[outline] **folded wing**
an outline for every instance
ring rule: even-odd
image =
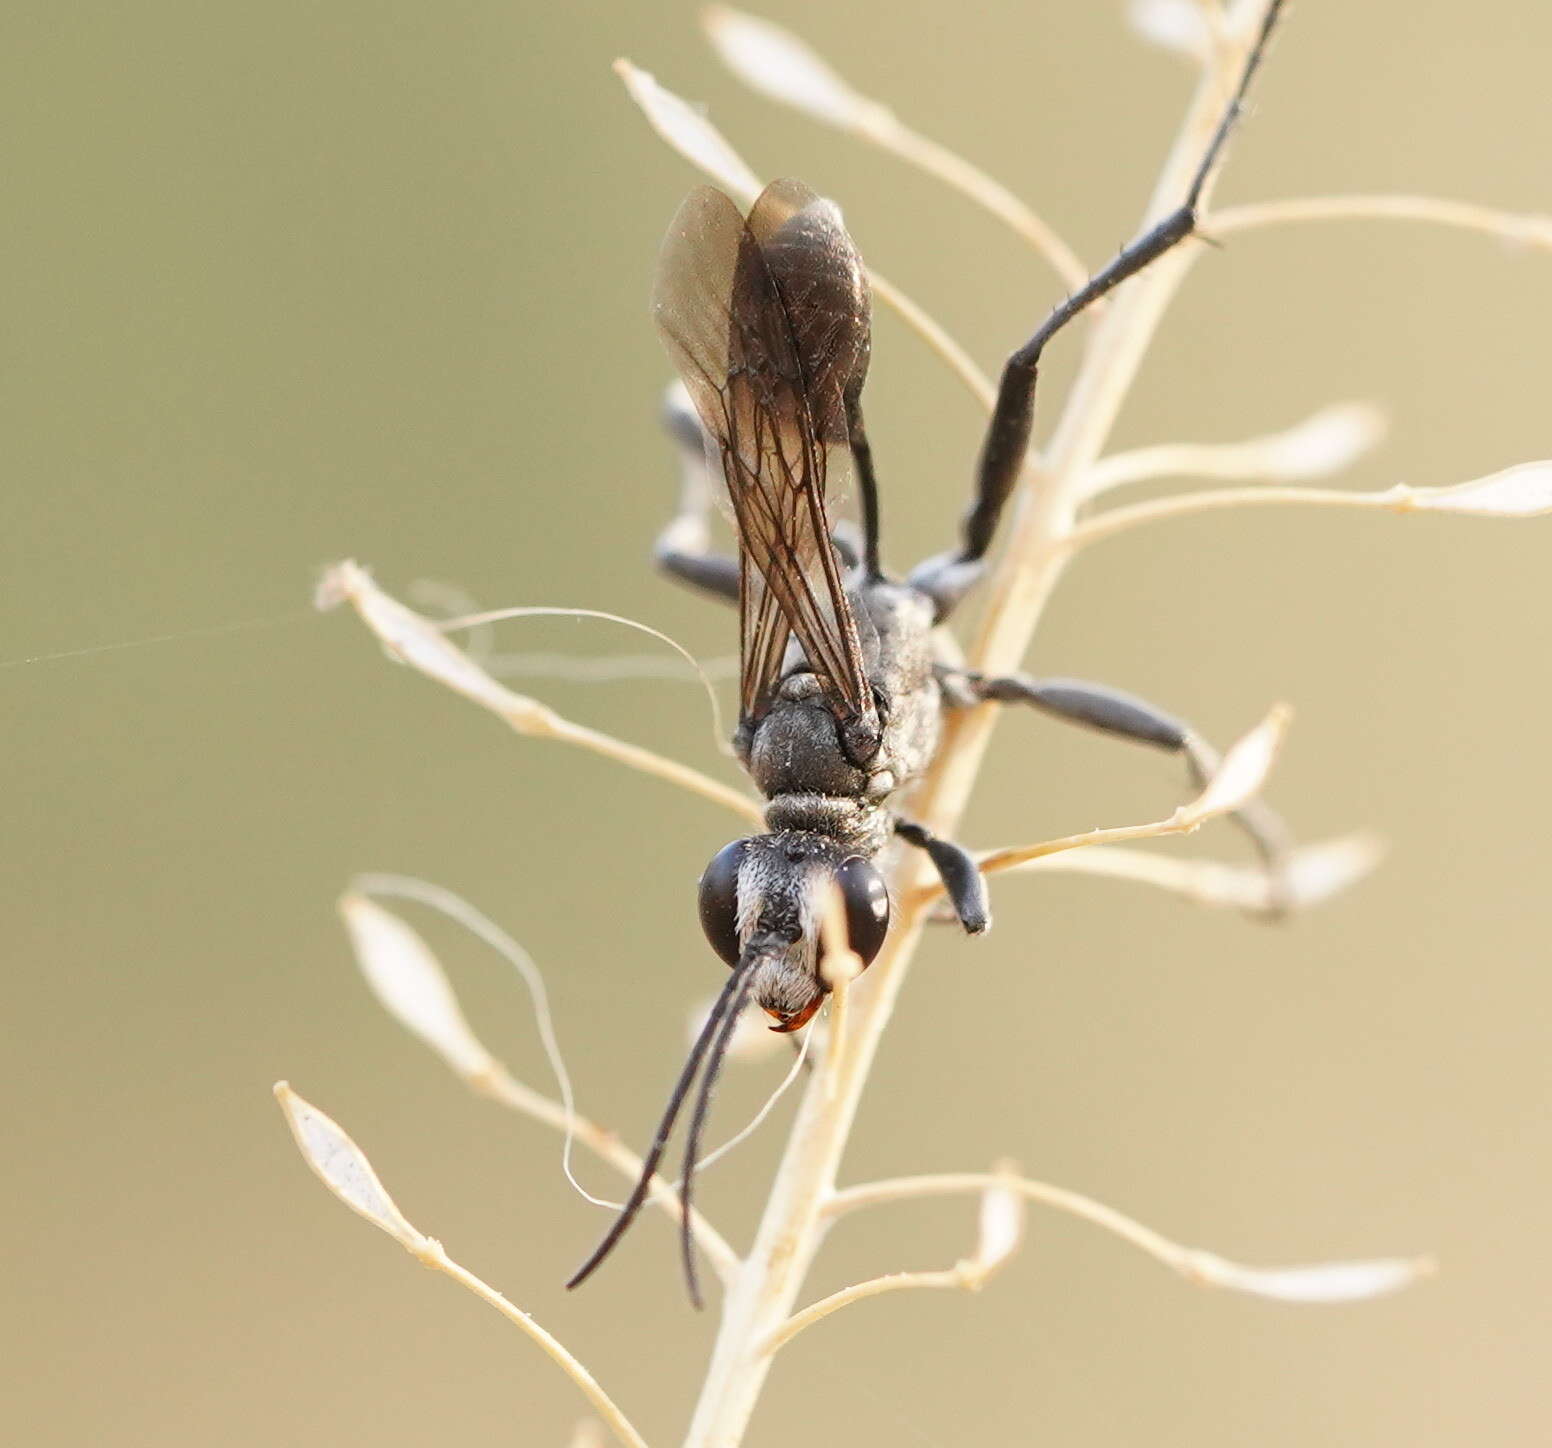
[[[796,636],[854,755],[868,757],[878,748],[879,722],[830,531],[826,500],[828,478],[849,466],[847,404],[863,384],[869,353],[869,302],[863,266],[836,208],[793,180],[767,186],[745,221],[729,198],[711,187],[696,188],[681,206],[663,246],[654,294],[654,316],[669,353],[690,393],[726,480],[738,533],[741,563],[741,712],[746,722],[754,723],[768,711],[790,635]]]

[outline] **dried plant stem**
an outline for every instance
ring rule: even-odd
[[[547,706],[502,687],[466,653],[445,637],[443,627],[411,610],[378,587],[367,570],[347,560],[327,569],[317,591],[318,606],[327,609],[347,600],[392,656],[488,709],[521,735],[566,743],[594,752],[641,773],[654,776],[729,808],[746,820],[759,825],[764,811],[752,797],[675,760],[569,720]]]
[[[931,347],[966,387],[986,411],[990,411],[995,400],[995,390],[992,383],[958,342],[933,318],[913,300],[875,270],[868,268],[869,283],[876,296],[894,308],[906,325]]]
[[[1402,483],[1381,491],[1370,492],[1291,486],[1254,486],[1204,490],[1163,497],[1107,510],[1075,527],[1067,543],[1075,551],[1148,523],[1222,509],[1249,506],[1306,506],[1369,510],[1403,514],[1418,510],[1413,490]]]
[[[1358,194],[1308,197],[1241,205],[1213,212],[1203,223],[1205,233],[1219,239],[1234,233],[1288,223],[1388,219],[1438,224],[1480,233],[1511,243],[1552,250],[1552,217],[1534,214],[1519,214],[1450,199],[1404,194]]]
[[[646,1441],[579,1360],[543,1327],[494,1288],[450,1258],[437,1240],[428,1238],[423,1248],[413,1254],[425,1265],[450,1277],[496,1310],[524,1332],[571,1377],[615,1436],[630,1448],[647,1448]]]
[[[565,743],[586,749],[637,771],[657,777],[726,807],[756,826],[763,824],[763,813],[758,804],[746,794],[679,762],[615,737],[568,720],[545,708],[542,715],[525,717],[522,722],[509,716],[508,721],[519,733]]]
[[[1385,430],[1385,416],[1375,407],[1361,403],[1345,403],[1326,408],[1290,428],[1243,441],[1224,443],[1166,443],[1112,454],[1099,460],[1082,483],[1085,500],[1124,485],[1173,477],[1212,478],[1238,482],[1252,480],[1295,481],[1334,472],[1352,462],[1378,440]],[[1317,433],[1313,450],[1310,445],[1311,433]]]
[[[1000,1184],[1020,1193],[1027,1200],[1056,1209],[1099,1226],[1170,1267],[1188,1275],[1187,1264],[1194,1255],[1193,1250],[1170,1239],[1117,1210],[1080,1193],[1045,1182],[1026,1178],[1009,1178],[990,1173],[954,1173],[885,1179],[837,1191],[825,1205],[825,1214],[832,1218],[879,1204],[931,1197],[981,1192]]]
[[[1046,259],[1069,290],[1077,290],[1088,278],[1088,268],[1051,226],[1011,191],[958,153],[909,129],[886,111],[877,111],[868,122],[858,126],[858,134],[937,178],[996,216]]]
[[[1253,1268],[1174,1241],[1099,1201],[1051,1184],[1000,1172],[912,1176],[869,1183],[835,1193],[825,1207],[829,1217],[888,1202],[1001,1190],[1083,1219],[1117,1236],[1194,1283],[1281,1301],[1332,1302],[1375,1296],[1410,1285],[1435,1270],[1431,1258],[1392,1258],[1285,1268]],[[971,1262],[955,1269],[972,1289],[981,1285]],[[813,1308],[797,1316],[807,1317]]]
[[[337,1199],[389,1236],[423,1265],[446,1275],[497,1310],[535,1342],[574,1381],[622,1443],[631,1448],[645,1448],[644,1440],[585,1366],[563,1344],[505,1296],[451,1258],[438,1240],[420,1231],[401,1212],[364,1153],[339,1124],[282,1082],[277,1082],[273,1091],[306,1164]]]
[[[922,862],[914,861],[914,876],[903,881],[901,920],[850,1008],[851,1023],[841,1044],[833,1084],[827,1071],[806,1091],[751,1252],[726,1297],[712,1360],[686,1441],[688,1448],[732,1448],[741,1441],[771,1364],[764,1347],[787,1319],[821,1240],[825,1209],[868,1075],[929,912],[917,894],[928,881]],[[1178,247],[1119,290],[1090,334],[1079,374],[1038,472],[1031,468],[1011,527],[1009,545],[991,580],[986,617],[971,654],[975,666],[991,673],[1016,669],[1069,554],[1067,545],[1083,476],[1098,457],[1163,313],[1195,258],[1196,246]],[[951,835],[978,775],[997,711],[985,706],[951,719],[937,760],[915,805],[930,829]],[[1203,78],[1157,185],[1146,220],[1157,220],[1180,201],[1209,141],[1232,83],[1217,67]],[[1267,11],[1269,0],[1242,0],[1233,13],[1243,37]],[[1242,49],[1226,60],[1238,64]]]
[[[789,1317],[763,1345],[763,1351],[771,1356],[805,1329],[842,1308],[860,1300],[904,1289],[968,1289],[976,1285],[971,1274],[961,1264],[949,1269],[896,1272],[854,1284],[816,1302]]]

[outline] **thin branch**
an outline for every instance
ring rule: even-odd
[[[1095,845],[1079,851],[1049,854],[1009,868],[1011,873],[1079,873],[1149,885],[1201,905],[1263,915],[1274,902],[1265,870],[1209,859],[1183,858],[1116,845]],[[1290,908],[1304,909],[1326,901],[1370,872],[1384,853],[1381,844],[1369,834],[1356,834],[1297,848],[1286,862],[1282,872]]]
[[[1401,513],[1409,511],[1404,485],[1378,492],[1361,492],[1293,486],[1230,488],[1198,491],[1159,498],[1108,510],[1076,526],[1067,544],[1075,551],[1149,523],[1238,506],[1301,506],[1330,507]]]
[[[788,1318],[761,1346],[762,1355],[773,1355],[806,1328],[848,1305],[875,1296],[894,1291],[917,1288],[970,1290],[973,1285],[967,1270],[969,1263],[960,1263],[951,1269],[897,1272],[861,1282],[831,1294]]]
[[[882,1180],[838,1190],[828,1201],[823,1212],[830,1220],[861,1209],[890,1202],[983,1191],[996,1181],[1020,1193],[1025,1199],[1049,1206],[1099,1226],[1180,1272],[1191,1250],[1116,1210],[1078,1192],[1028,1178],[1008,1180],[991,1173],[923,1174]]]
[[[990,412],[995,400],[995,388],[990,380],[958,342],[921,307],[870,266],[867,270],[869,282],[875,294],[895,310],[904,322],[934,350],[986,411]]]
[[[618,1440],[630,1448],[647,1448],[646,1441],[583,1364],[555,1337],[493,1287],[448,1257],[440,1242],[428,1237],[425,1251],[415,1254],[424,1265],[442,1272],[473,1293],[526,1333],[571,1377]]]
[[[1077,291],[1088,279],[1090,270],[1053,227],[1004,185],[950,149],[911,130],[886,112],[874,127],[859,128],[858,134],[941,180],[1002,221],[1048,262],[1068,290]]]
[[[764,1341],[763,1354],[769,1357],[803,1330],[847,1305],[880,1294],[909,1288],[956,1289],[976,1292],[1011,1259],[1023,1237],[1024,1197],[1015,1165],[1005,1161],[986,1177],[982,1195],[978,1240],[972,1255],[946,1270],[901,1272],[870,1279],[829,1295],[788,1318]]]
[[[1542,250],[1552,250],[1552,217],[1530,213],[1520,214],[1451,199],[1402,194],[1351,194],[1289,199],[1239,205],[1211,212],[1203,221],[1203,233],[1220,239],[1236,233],[1289,223],[1340,221],[1399,220],[1437,224],[1478,233],[1506,242]]]
[[[318,591],[319,607],[328,608],[347,600],[392,656],[497,714],[520,734],[572,744],[726,806],[745,820],[760,823],[764,816],[756,800],[690,767],[646,749],[566,719],[551,708],[503,687],[446,637],[438,624],[405,607],[378,587],[364,568],[348,560],[328,568]]]
[[[630,1448],[647,1448],[642,1437],[587,1369],[561,1342],[494,1288],[450,1258],[440,1242],[419,1231],[403,1215],[382,1184],[364,1153],[334,1120],[293,1091],[283,1080],[273,1090],[304,1160],[324,1184],[344,1204],[390,1236],[421,1263],[452,1278],[494,1308],[526,1334],[573,1380],[618,1439]]]
[[[1399,483],[1379,492],[1367,492],[1299,487],[1248,487],[1208,490],[1168,496],[1105,511],[1073,528],[1065,543],[1071,552],[1148,523],[1237,506],[1318,506],[1398,513],[1437,512],[1479,517],[1520,518],[1539,516],[1552,512],[1552,462],[1542,461],[1522,464],[1485,477],[1442,487],[1416,487]]]
[[[1259,791],[1280,747],[1290,714],[1285,706],[1276,706],[1258,726],[1231,747],[1199,796],[1163,819],[1141,824],[1102,828],[1028,845],[1002,848],[979,857],[977,863],[983,875],[1005,871],[1067,851],[1193,833],[1205,823],[1243,808]],[[918,904],[929,904],[943,892],[941,881],[934,881],[919,888],[914,898]]]
[[[942,181],[1002,221],[1046,259],[1070,291],[1087,281],[1088,269],[1051,226],[1005,186],[952,150],[909,129],[888,107],[857,91],[807,42],[769,21],[718,4],[705,10],[702,23],[719,55],[734,73],[759,92],[810,117],[877,146]]]
[[[1332,474],[1352,464],[1379,441],[1385,430],[1385,414],[1368,403],[1347,403],[1324,408],[1289,429],[1238,442],[1209,444],[1162,444],[1110,455],[1096,463],[1085,478],[1082,494],[1085,501],[1118,486],[1173,477],[1292,481]]]
[[[441,629],[448,633],[471,629],[483,630],[501,621],[542,617],[558,617],[594,620],[618,624],[645,634],[667,645],[691,670],[700,683],[708,702],[711,726],[716,747],[729,753],[721,705],[710,675],[699,660],[671,636],[641,621],[609,612],[588,608],[546,605],[527,605],[483,611],[438,621]],[[489,652],[480,661],[486,672],[492,672]]]
[[[842,1190],[831,1196],[823,1210],[827,1220],[881,1203],[984,1191],[996,1185],[1104,1228],[1193,1282],[1286,1301],[1327,1302],[1359,1300],[1398,1290],[1434,1272],[1432,1258],[1390,1258],[1278,1268],[1253,1268],[1174,1241],[1109,1206],[1074,1191],[1026,1178],[1012,1178],[996,1173],[960,1173],[887,1179]]]
[[[576,1112],[569,1078],[550,1020],[545,991],[537,967],[517,942],[458,897],[422,881],[390,876],[370,876],[357,879],[356,890],[416,899],[443,911],[498,951],[523,976],[533,998],[540,1038],[563,1093],[558,1102],[517,1081],[475,1035],[439,962],[415,930],[363,893],[347,893],[338,903],[363,975],[378,1000],[399,1023],[428,1045],[469,1088],[562,1133],[567,1141],[561,1164],[567,1178],[584,1197],[597,1202],[573,1176],[570,1159],[572,1142],[579,1141],[634,1183],[643,1163],[614,1135]],[[696,1212],[691,1222],[724,1282],[735,1271],[739,1258],[709,1223]],[[650,1184],[651,1198],[676,1220],[680,1215],[679,1197],[669,1184],[656,1177]]]
[[[822,1069],[828,1093],[833,1100],[840,1090],[850,1023],[848,1010],[851,986],[864,970],[863,961],[852,948],[848,936],[844,899],[839,888],[831,886],[820,920],[822,954],[819,967],[823,979],[830,991],[828,1032]]]

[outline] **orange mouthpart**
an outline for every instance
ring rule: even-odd
[[[784,1016],[767,1008],[767,1014],[771,1015],[778,1023],[768,1029],[778,1033],[789,1033],[794,1032],[806,1024],[816,1012],[823,1000],[823,996],[817,996],[799,1012],[788,1016]]]

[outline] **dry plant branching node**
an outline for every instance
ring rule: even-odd
[[[501,718],[520,734],[572,744],[721,804],[748,821],[759,823],[763,814],[752,798],[694,769],[646,749],[570,721],[551,708],[504,687],[447,638],[443,626],[407,608],[378,587],[366,569],[347,560],[327,568],[316,593],[317,606],[326,610],[348,601],[390,656],[463,695]]]
[[[379,1179],[365,1154],[334,1120],[300,1096],[282,1081],[273,1090],[306,1163],[338,1200],[393,1238],[423,1265],[448,1276],[488,1304],[529,1337],[572,1379],[619,1441],[634,1448],[647,1448],[643,1438],[587,1369],[564,1345],[530,1316],[449,1256],[439,1241],[420,1232],[403,1215]]]
[[[1072,1190],[1021,1176],[1004,1164],[994,1172],[927,1175],[867,1183],[833,1192],[825,1202],[825,1215],[834,1218],[882,1204],[935,1197],[1003,1191],[1100,1226],[1195,1283],[1277,1300],[1314,1303],[1353,1301],[1389,1294],[1432,1274],[1435,1269],[1431,1257],[1392,1258],[1271,1268],[1248,1266],[1175,1242],[1114,1208]]]
[[[717,6],[705,21],[720,56],[754,88],[920,167],[990,211],[1044,256],[1073,293],[1006,367],[999,387],[937,321],[871,270],[871,294],[894,309],[993,416],[988,442],[996,514],[1009,505],[1003,545],[986,572],[984,613],[964,652],[964,678],[1014,680],[1048,600],[1079,549],[1144,524],[1236,506],[1311,506],[1520,519],[1552,512],[1552,462],[1528,462],[1447,487],[1399,484],[1374,493],[1310,486],[1352,465],[1381,438],[1385,419],[1368,403],[1333,404],[1283,432],[1232,443],[1173,443],[1107,454],[1111,431],[1171,302],[1206,249],[1189,241],[1311,221],[1394,219],[1462,227],[1532,249],[1552,249],[1552,219],[1421,197],[1360,194],[1212,207],[1214,173],[1248,79],[1258,65],[1281,0],[1130,0],[1133,28],[1192,64],[1198,83],[1140,220],[1136,242],[1093,278],[1046,221],[985,172],[911,130],[885,106],[858,91],[806,43],[760,19]],[[725,1282],[716,1341],[686,1438],[687,1448],[732,1448],[743,1440],[775,1353],[801,1331],[851,1303],[911,1287],[977,1289],[1016,1252],[1025,1203],[1041,1204],[1100,1226],[1194,1282],[1286,1302],[1346,1302],[1401,1289],[1433,1270],[1428,1258],[1397,1257],[1274,1268],[1247,1266],[1174,1241],[1104,1203],[1002,1166],[991,1172],[908,1176],[838,1189],[837,1176],[872,1066],[943,882],[923,855],[904,850],[890,882],[896,913],[867,974],[834,907],[821,923],[827,1026],[751,1245],[738,1253],[655,1170],[661,1139],[644,1161],[573,1109],[514,1080],[475,1036],[423,941],[359,892],[343,906],[366,974],[386,1007],[473,1087],[578,1141],[638,1184],[636,1195],[682,1217],[686,1259],[697,1242]],[[1347,888],[1375,866],[1381,846],[1366,833],[1287,850],[1277,871],[1155,853],[1137,846],[1255,811],[1288,722],[1281,706],[1219,758],[1193,738],[1197,797],[1165,818],[981,853],[969,875],[1075,872],[1154,887],[1205,905],[1260,914],[1314,905]],[[574,743],[723,805],[759,829],[763,814],[756,801],[687,766],[580,726],[499,684],[436,625],[389,597],[354,563],[329,570],[321,601],[350,602],[390,654],[502,717],[519,733]],[[876,1276],[799,1308],[797,1300],[828,1229],[838,1218],[890,1201],[970,1194],[982,1203],[978,1246],[952,1267]],[[334,1193],[424,1261],[482,1296],[543,1347],[578,1383],[601,1420],[622,1443],[642,1440],[588,1372],[532,1319],[455,1264],[402,1216],[357,1148],[333,1122],[281,1087],[281,1100],[305,1157]],[[762,194],[760,179],[702,113],[627,61],[614,68],[647,121],[670,146],[747,208]],[[921,840],[948,840],[965,810],[1001,710],[972,702],[947,714],[943,738],[911,802]],[[1104,299],[1083,336],[1075,380],[1037,448],[1031,423],[1035,367],[1043,343],[1087,304]],[[1225,485],[1101,507],[1099,501],[1123,485],[1172,478],[1211,479]],[[700,1028],[731,1050],[745,998],[723,993]],[[858,411],[846,417],[859,467],[871,466]]]
[[[1013,1256],[1023,1236],[1025,1195],[1020,1191],[1016,1168],[1009,1162],[992,1174],[980,1195],[979,1231],[976,1246],[970,1255],[946,1269],[889,1273],[839,1290],[787,1318],[763,1345],[764,1355],[771,1356],[807,1328],[844,1307],[868,1298],[903,1289],[950,1289],[977,1292]]]
[[[549,1022],[542,983],[522,948],[459,897],[439,887],[400,876],[362,876],[338,904],[362,974],[371,990],[390,1015],[431,1049],[476,1093],[563,1134],[566,1145],[562,1166],[578,1192],[596,1202],[576,1181],[570,1166],[570,1145],[575,1140],[630,1181],[639,1177],[643,1161],[612,1132],[591,1121],[575,1108],[569,1079]],[[442,911],[504,956],[523,975],[533,996],[539,1032],[563,1094],[559,1102],[516,1079],[473,1033],[442,966],[424,940],[408,924],[372,899],[372,895],[415,899]],[[699,1212],[691,1213],[691,1226],[721,1279],[727,1280],[738,1260],[732,1248]],[[678,1195],[667,1182],[655,1176],[649,1184],[650,1200],[677,1220],[681,1211]]]

